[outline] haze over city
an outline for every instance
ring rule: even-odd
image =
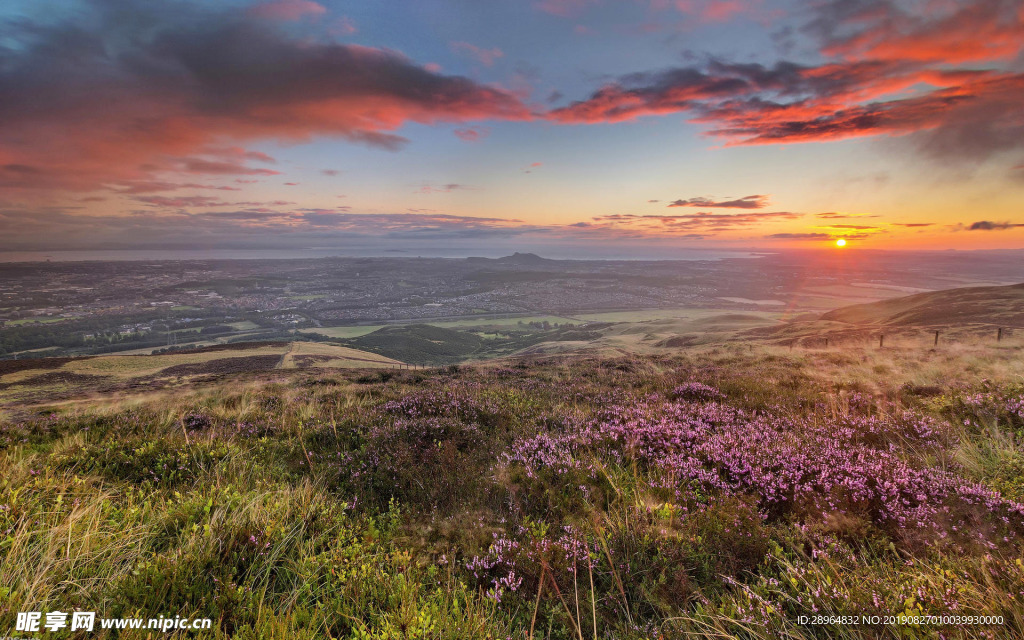
[[[1024,247],[1024,8],[1016,0],[921,1],[551,0],[487,3],[450,0],[397,3],[296,0],[139,3],[125,0],[11,0],[0,6],[0,251],[214,250],[318,250],[327,255],[504,255],[520,249],[554,257],[677,257],[696,249],[1012,249]]]

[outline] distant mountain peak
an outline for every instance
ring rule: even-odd
[[[548,263],[553,261],[549,259],[539,256],[533,253],[527,253],[515,252],[513,255],[496,258],[474,257],[467,258],[467,261],[472,262],[494,263],[518,265],[532,265]]]
[[[540,263],[550,261],[547,259],[539,256],[533,253],[525,253],[515,252],[513,255],[499,258],[498,261],[507,263],[530,264]]]

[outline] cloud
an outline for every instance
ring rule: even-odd
[[[702,22],[718,22],[725,21],[739,14],[747,12],[760,2],[742,2],[738,0],[676,0],[670,4],[663,0],[653,0],[651,4],[656,8],[664,8],[664,5],[669,4],[679,11],[687,14],[696,15]]]
[[[144,196],[136,198],[137,201],[147,204],[163,207],[172,207],[176,208],[195,207],[223,206],[227,204],[222,201],[218,198],[205,196],[182,196],[176,197],[154,196]]]
[[[73,21],[52,23],[6,22],[0,24],[0,144],[0,189],[91,190],[116,182],[166,180],[163,174],[272,175],[272,170],[250,165],[264,161],[257,152],[236,152],[241,146],[259,140],[298,144],[324,135],[387,149],[399,149],[407,140],[394,132],[407,123],[461,123],[489,119],[531,119],[531,113],[514,94],[466,78],[435,73],[394,51],[293,36],[266,15],[296,3],[273,3],[242,13],[172,0],[161,4],[94,0],[83,4]]]
[[[469,142],[477,142],[488,136],[491,131],[485,127],[469,127],[467,128],[454,129],[454,134],[460,139]]]
[[[340,175],[341,172],[337,170],[331,169],[324,169],[320,171],[323,175],[333,177]]]
[[[344,16],[334,21],[329,28],[328,31],[331,35],[340,36],[349,36],[355,34],[358,30],[353,21],[348,16]]]
[[[826,219],[845,219],[868,218],[878,218],[878,215],[870,214],[853,214],[838,212],[826,212],[824,213],[815,214],[815,217]]]
[[[669,204],[668,207],[691,207],[714,208],[726,208],[759,209],[764,208],[769,205],[768,195],[751,195],[736,200],[715,201],[709,198],[694,198],[686,200],[676,200]]]
[[[280,172],[262,168],[253,168],[237,162],[204,159],[200,158],[184,158],[167,169],[194,174],[219,175],[260,175],[264,176],[279,175]]]
[[[275,0],[275,1],[258,4],[249,9],[249,14],[257,18],[276,21],[296,21],[308,16],[317,16],[325,14],[328,10],[323,6],[310,0]]]
[[[1024,50],[1024,21],[1018,0],[966,0],[958,2],[934,3],[928,8],[898,3],[891,0],[842,0],[823,4],[817,18],[808,26],[808,30],[822,38],[824,54],[852,59],[866,58],[939,62],[944,64],[1012,59]]]
[[[891,223],[895,226],[910,228],[930,227],[935,225],[935,223]]]
[[[711,57],[700,64],[624,75],[600,87],[588,97],[547,113],[551,121],[567,124],[621,123],[643,117],[683,114],[691,121],[706,126],[706,134],[724,140],[726,145],[746,145],[819,142],[861,137],[906,136],[914,148],[935,158],[954,161],[980,161],[1007,150],[1024,148],[1024,124],[1018,107],[1024,100],[1024,75],[1004,63],[1024,51],[1024,18],[1019,11],[1019,0],[968,0],[964,3],[934,2],[925,18],[903,12],[885,0],[844,0],[819,4],[804,31],[818,35],[824,60],[816,65],[782,61],[770,65],[732,62]]]
[[[1004,230],[1021,227],[1024,227],[1024,224],[1005,222],[981,221],[977,221],[968,226],[967,229],[971,231],[978,230],[992,231],[993,230]]]
[[[136,194],[172,191],[183,189],[215,190],[222,191],[240,191],[242,188],[229,186],[215,185],[210,185],[195,183],[177,183],[158,181],[130,181],[113,185],[117,194]],[[246,182],[257,182],[255,181],[243,181]]]
[[[439,193],[447,193],[460,190],[472,190],[475,188],[470,186],[456,183],[448,183],[450,184],[438,185],[423,185],[418,191],[418,193],[426,194]]]
[[[629,228],[649,235],[660,236],[670,235],[675,236],[684,233],[700,233],[704,235],[712,235],[722,232],[759,226],[769,223],[800,219],[804,214],[789,212],[760,212],[738,213],[695,212],[690,214],[665,215],[612,214],[594,217],[592,221],[605,228]]]
[[[561,224],[531,224],[515,218],[460,216],[424,209],[402,213],[361,213],[346,207],[297,208],[290,202],[222,202],[188,196],[183,200],[141,195],[145,207],[120,215],[82,215],[71,207],[20,209],[0,206],[0,250],[31,250],[141,248],[252,248],[353,247],[385,246],[394,241],[413,242],[428,240],[446,243],[537,238],[585,243],[598,242],[670,242],[694,240],[774,222],[798,219],[800,214],[785,212],[757,212],[729,213],[696,212],[669,216],[607,215],[584,221]]]
[[[724,138],[729,145],[744,145],[823,141],[876,135],[901,135],[932,130],[938,140],[987,123],[992,133],[975,145],[977,154],[986,148],[1021,144],[1013,139],[1000,144],[999,135],[1021,126],[1013,116],[1015,106],[1024,96],[1024,74],[940,71],[927,71],[897,62],[863,62],[830,64],[812,67],[783,62],[769,68],[759,64],[734,64],[712,61],[705,68],[687,67],[649,74],[632,74],[603,87],[589,97],[548,113],[553,121],[574,124],[628,121],[644,116],[689,113],[692,121],[709,126],[709,135]],[[883,95],[925,83],[933,86],[911,97],[878,100]]]
[[[491,67],[497,59],[504,56],[503,51],[496,47],[489,49],[484,49],[470,43],[461,41],[449,43],[453,51],[466,54],[485,66]]]
[[[831,234],[814,232],[804,232],[802,233],[777,233],[765,236],[766,238],[777,239],[828,239],[832,237]]]
[[[350,212],[348,207],[312,209],[291,209],[253,203],[251,207],[197,212],[179,208],[146,209],[126,215],[106,215],[82,216],[67,207],[26,210],[0,208],[0,250],[139,247],[188,248],[262,247],[363,246],[367,243],[426,239],[447,240],[514,237],[534,233],[546,234],[549,228],[528,225],[517,219],[476,217],[441,214],[371,214]]]

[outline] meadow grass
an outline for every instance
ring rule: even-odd
[[[879,638],[1004,638],[1024,636],[1024,452],[1024,353],[1017,347],[964,346],[955,351],[885,350],[805,351],[736,345],[641,357],[554,357],[412,371],[277,371],[259,376],[149,393],[62,403],[0,428],[0,628],[12,628],[19,610],[92,610],[104,617],[211,617],[214,637],[259,638]],[[924,615],[1002,615],[1003,625],[800,625],[800,615]]]

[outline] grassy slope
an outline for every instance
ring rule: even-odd
[[[740,459],[758,468],[764,452],[783,445],[787,460],[813,466],[820,456],[873,451],[892,460],[881,468],[836,464],[834,470],[873,483],[903,464],[916,469],[942,468],[1024,500],[1024,409],[1008,409],[1024,392],[1016,373],[1024,368],[1024,349],[975,345],[944,353],[848,349],[834,354],[727,344],[668,356],[511,361],[463,369],[402,372],[282,370],[145,395],[104,396],[55,407],[0,428],[0,624],[14,627],[14,611],[92,609],[107,616],[172,614],[213,617],[219,638],[526,638],[654,637],[857,638],[898,637],[1019,637],[1024,631],[1023,521],[974,507],[931,483],[900,498],[950,508],[921,527],[884,519],[885,493],[861,500],[837,490],[779,502],[766,475],[720,489],[667,472],[671,446],[631,447],[618,440],[595,440],[588,426],[627,424],[655,440],[699,414],[706,433],[687,448],[719,479],[712,460]],[[1003,626],[799,626],[797,615],[987,614],[1005,616]],[[700,448],[723,437],[739,438],[723,450]],[[780,428],[778,442],[745,438]],[[844,445],[819,451],[818,433]],[[828,494],[843,507],[837,510],[814,500]]]
[[[515,352],[526,353],[537,344],[553,342],[557,344],[573,343],[572,348],[584,346],[602,335],[597,331],[568,325],[555,329],[540,330],[536,328],[468,327],[479,331],[449,329],[425,324],[387,326],[371,333],[350,339],[346,342],[353,346],[418,365],[434,365],[453,364],[470,360],[480,361]]]
[[[0,361],[0,407],[45,401],[49,399],[94,393],[118,394],[136,387],[159,388],[172,384],[186,385],[195,377],[220,377],[279,369],[392,367],[399,362],[379,354],[334,345],[303,342],[290,343],[280,342],[224,345],[157,355],[116,355],[81,358],[54,358],[12,361]]]
[[[840,308],[822,315],[822,320],[859,324],[894,325],[943,325],[971,323],[1024,327],[1024,284],[995,287],[970,287],[918,294],[889,300]]]
[[[440,363],[457,362],[469,357],[482,348],[483,342],[476,334],[426,325],[402,325],[384,327],[368,334],[350,339],[348,343],[357,348],[382,354],[411,363]]]

